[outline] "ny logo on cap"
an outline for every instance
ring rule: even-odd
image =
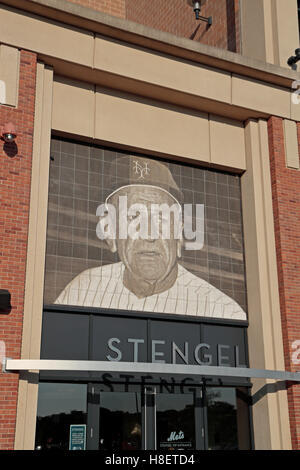
[[[146,174],[147,176],[150,172],[150,168],[148,167],[148,163],[144,163],[144,165],[142,165],[136,161],[134,161],[134,168],[133,168],[136,174],[139,174],[139,179],[144,179]]]

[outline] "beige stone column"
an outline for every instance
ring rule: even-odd
[[[243,55],[288,68],[287,60],[299,46],[299,32],[297,8],[297,0],[241,0],[241,30],[242,52]]]
[[[246,124],[245,133],[245,139],[247,170],[242,177],[242,198],[244,229],[249,321],[248,338],[250,367],[260,369],[285,370],[279,297],[272,200],[268,140],[267,122],[262,120],[258,122],[251,120]],[[287,394],[284,383],[277,383],[259,379],[253,381],[254,385],[252,390],[253,404],[253,417],[255,444],[256,449],[291,449],[291,442],[288,409]]]
[[[4,44],[0,44],[0,103],[8,106],[17,107],[18,102],[19,80],[20,52],[17,48],[8,46]]]
[[[31,189],[29,223],[25,292],[23,336],[21,357],[25,359],[40,359],[41,334],[43,305],[43,296],[45,257],[49,173],[52,103],[53,71],[41,63],[37,63],[37,70],[35,117],[33,148]],[[38,389],[38,373],[20,373],[15,444],[15,449],[34,450]]]

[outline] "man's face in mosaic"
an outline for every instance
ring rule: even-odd
[[[141,205],[145,212],[143,218],[139,212],[131,216],[127,216],[128,229],[137,217],[142,224],[146,217],[148,221],[146,228],[147,235],[146,239],[129,236],[124,239],[117,238],[114,242],[117,251],[121,260],[124,264],[127,272],[132,282],[138,283],[144,281],[151,284],[164,281],[176,269],[177,275],[177,259],[181,254],[181,237],[178,237],[178,223],[172,211],[170,211],[170,217],[168,221],[166,219],[166,214],[162,211],[155,220],[159,221],[159,225],[156,229],[155,236],[151,229],[153,226],[153,205],[165,205],[169,208],[173,206],[178,211],[180,211],[179,207],[169,193],[160,189],[144,185],[146,186],[134,186],[122,189],[115,194],[109,201],[117,208],[117,235],[119,232],[119,221],[124,219],[120,218],[119,208],[119,196],[127,196],[127,204],[129,208],[136,204]],[[166,237],[163,231],[163,223],[169,224],[169,233]]]

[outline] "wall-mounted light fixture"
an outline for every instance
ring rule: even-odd
[[[295,56],[288,57],[290,58],[288,60],[287,63],[290,67],[296,66],[295,65],[299,60],[300,62],[300,48],[299,48],[295,50]]]
[[[1,129],[1,139],[8,143],[14,142],[17,136],[17,134],[15,126],[12,122],[8,122],[10,123],[6,123]]]
[[[192,7],[194,11],[196,19],[197,20],[199,20],[207,22],[208,26],[211,26],[212,24],[212,16],[208,17],[204,17],[200,15],[201,9],[204,4],[205,4],[206,0],[198,0],[200,1],[194,0],[187,0],[188,5]]]
[[[11,306],[11,295],[9,291],[5,289],[0,289],[0,314],[6,314],[10,313],[12,307]]]

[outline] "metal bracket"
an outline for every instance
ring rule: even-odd
[[[213,20],[212,21],[212,16],[208,17],[198,16],[200,17],[196,18],[207,23],[209,27],[212,26]]]

